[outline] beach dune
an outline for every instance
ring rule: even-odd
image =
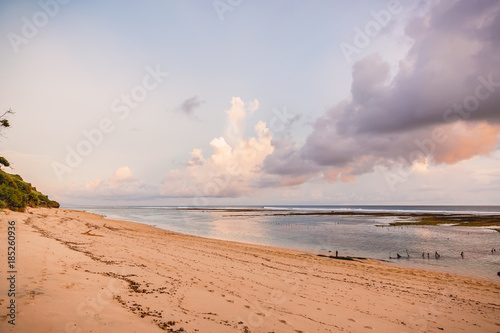
[[[0,252],[0,332],[10,332],[119,332],[289,332],[500,332],[500,283],[448,274],[396,267],[372,260],[347,261],[318,256],[312,253],[209,239],[176,233],[137,223],[109,220],[94,214],[69,210],[40,208],[21,213],[7,211],[0,213],[0,239],[3,248]],[[16,228],[16,309],[15,326],[8,323],[7,308],[11,298],[8,293],[6,240],[8,221],[14,221]]]

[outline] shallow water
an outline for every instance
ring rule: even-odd
[[[334,255],[337,250],[341,256],[357,256],[385,260],[395,265],[433,270],[470,276],[500,282],[497,273],[500,269],[500,233],[494,230],[479,227],[423,226],[384,227],[376,226],[393,222],[398,217],[349,216],[277,215],[275,211],[263,211],[257,210],[241,212],[237,211],[205,209],[201,210],[182,210],[166,207],[137,207],[129,208],[116,207],[112,208],[85,208],[86,211],[104,215],[108,218],[139,222],[178,232],[205,237],[308,251],[317,253]],[[400,259],[389,259],[389,257],[396,257],[397,253],[404,257]],[[434,254],[437,250],[441,259],[435,259]],[[460,257],[464,251],[464,260]],[[496,253],[490,252],[495,247]],[[431,259],[426,259],[429,252]],[[410,257],[406,258],[407,250]]]

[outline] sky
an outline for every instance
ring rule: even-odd
[[[98,1],[40,0],[36,1],[0,1],[0,111],[13,110],[10,128],[2,132],[0,152],[13,165],[5,171],[17,174],[63,205],[270,205],[274,204],[359,205],[499,204],[500,180],[500,2],[495,0],[397,1],[360,0],[356,1],[236,0],[195,1],[121,0]]]

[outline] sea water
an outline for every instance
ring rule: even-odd
[[[179,207],[80,207],[80,209],[103,215],[108,218],[138,222],[177,232],[210,238],[308,251],[320,254],[333,255],[338,251],[340,256],[366,257],[385,261],[395,265],[432,270],[469,276],[496,281],[500,281],[496,273],[500,271],[500,233],[491,228],[479,227],[462,227],[446,225],[436,226],[405,226],[389,227],[388,224],[400,219],[396,216],[344,215],[285,215],[289,213],[320,211],[372,212],[409,213],[427,212],[438,213],[500,214],[500,206],[260,206],[248,207],[200,207],[196,209]],[[434,258],[437,251],[440,255],[439,259]],[[398,255],[402,255],[401,259],[392,259]]]

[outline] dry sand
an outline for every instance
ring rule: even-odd
[[[395,267],[374,261],[346,261],[320,257],[310,253],[189,236],[135,223],[108,220],[93,214],[57,209],[30,209],[28,213],[0,212],[0,264],[2,268],[0,279],[0,332],[158,332],[162,331],[211,332],[500,332],[500,283],[441,273]],[[15,326],[8,324],[6,315],[8,302],[7,259],[7,221],[16,221],[17,247],[16,301],[17,311]]]

